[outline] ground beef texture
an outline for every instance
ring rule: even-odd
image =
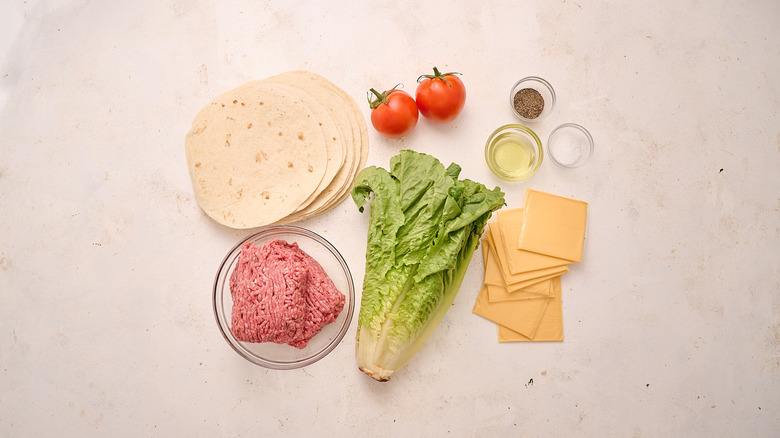
[[[301,349],[326,325],[335,321],[344,307],[345,297],[337,288],[318,262],[298,247],[297,243],[290,243],[280,240],[271,240],[258,247],[252,242],[243,243],[236,267],[230,277],[229,284],[233,303],[231,319],[231,332],[239,341],[256,343],[269,342],[289,345]]]

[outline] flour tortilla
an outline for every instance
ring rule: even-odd
[[[317,187],[295,210],[299,210],[308,205],[313,201],[317,194],[321,193],[332,181],[344,164],[346,147],[341,129],[334,119],[327,101],[321,103],[305,90],[294,86],[264,80],[262,81],[268,89],[280,92],[284,96],[301,99],[312,112],[322,131],[326,146],[327,158],[325,174]]]
[[[325,212],[338,205],[350,196],[354,181],[354,179],[359,171],[364,168],[367,160],[369,149],[368,133],[367,126],[358,106],[356,102],[345,92],[339,88],[338,90],[344,97],[349,104],[353,121],[353,127],[356,132],[356,136],[359,141],[355,146],[356,158],[355,165],[351,169],[351,173],[338,191],[327,204],[317,209],[307,211],[295,220],[302,220]]]
[[[355,101],[343,90],[339,88],[336,90],[342,95],[349,105],[351,109],[349,113],[353,122],[353,129],[356,131],[357,143],[355,150],[357,155],[354,165],[351,169],[351,174],[348,180],[344,182],[335,199],[331,204],[322,209],[316,211],[313,213],[318,214],[339,204],[345,199],[350,196],[355,178],[358,172],[364,168],[367,160],[369,149],[369,145],[367,125],[360,109]]]
[[[367,130],[358,106],[350,96],[340,88],[325,78],[312,72],[299,70],[287,72],[267,79],[268,81],[288,84],[305,90],[318,100],[322,102],[328,102],[334,119],[342,132],[347,149],[344,164],[329,185],[321,192],[315,193],[316,197],[311,203],[305,203],[292,215],[283,219],[278,223],[287,223],[303,219],[326,211],[338,204],[345,199],[344,193],[351,191],[352,183],[359,169],[365,165],[368,149]]]
[[[354,100],[343,90],[320,75],[305,70],[286,72],[269,78],[245,84],[220,96],[204,108],[196,117],[185,141],[187,163],[198,203],[208,215],[223,225],[235,228],[248,228],[298,221],[323,213],[339,204],[349,195],[356,175],[365,165],[368,153],[368,133],[363,115]],[[300,172],[303,164],[307,173]],[[305,141],[298,140],[298,133]]]
[[[297,212],[306,209],[315,209],[321,207],[345,181],[354,163],[355,153],[353,127],[349,118],[352,114],[348,110],[348,106],[341,95],[327,85],[335,86],[324,78],[311,72],[299,70],[287,72],[265,79],[264,82],[295,88],[306,94],[327,109],[328,115],[338,133],[341,149],[341,160],[337,168],[331,164],[330,155],[337,152],[329,150],[329,162],[325,177],[316,190],[298,207]],[[323,123],[323,129],[330,127],[327,123]],[[326,139],[330,135],[326,133]]]
[[[219,223],[234,228],[253,228],[273,223],[295,211],[316,189],[325,175],[328,157],[327,143],[319,122],[306,102],[299,96],[292,96],[261,81],[253,81],[220,95],[198,113],[185,139],[185,152],[196,198],[203,211]]]

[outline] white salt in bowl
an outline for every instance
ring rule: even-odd
[[[245,359],[255,364],[269,369],[284,370],[300,368],[313,364],[327,355],[341,342],[351,322],[355,304],[355,296],[354,285],[350,270],[342,256],[332,244],[318,234],[303,228],[288,226],[273,226],[264,228],[242,240],[230,250],[218,269],[213,288],[213,308],[220,332],[232,349]],[[326,326],[308,342],[302,350],[286,344],[241,342],[233,335],[230,329],[233,303],[229,283],[230,277],[237,264],[241,248],[245,242],[251,241],[258,247],[273,239],[295,243],[321,265],[336,287],[345,297],[344,307],[336,320]]]
[[[590,133],[583,126],[573,123],[567,123],[557,127],[550,133],[547,144],[548,154],[551,160],[561,167],[568,168],[576,168],[581,166],[586,163],[592,154],[594,149],[594,142]]]

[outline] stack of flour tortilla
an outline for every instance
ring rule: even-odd
[[[206,214],[219,223],[232,228],[242,229],[293,222],[324,212],[337,205],[349,195],[356,173],[364,167],[368,152],[368,137],[365,121],[355,101],[343,90],[320,75],[306,71],[290,71],[265,79],[246,83],[217,97],[197,114],[185,139],[186,161],[197,201]]]

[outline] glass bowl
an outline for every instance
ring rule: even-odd
[[[543,149],[541,141],[533,130],[523,125],[517,124],[507,124],[496,129],[488,138],[485,149],[485,158],[488,166],[495,175],[504,180],[513,182],[526,180],[537,172],[543,160]]]
[[[594,143],[591,135],[583,126],[573,123],[566,123],[555,128],[550,134],[547,145],[549,155],[553,162],[562,167],[567,168],[576,168],[582,166],[589,158],[593,152],[594,148]]]
[[[266,368],[282,370],[300,368],[311,364],[323,358],[335,348],[343,338],[351,322],[354,308],[355,296],[353,280],[349,269],[344,259],[334,246],[318,234],[303,228],[288,226],[272,226],[263,229],[247,237],[232,248],[222,262],[216,275],[213,292],[213,306],[218,326],[224,338],[235,351],[248,361]],[[285,344],[278,344],[270,342],[256,343],[238,341],[231,331],[230,326],[233,302],[230,290],[229,279],[237,264],[242,245],[249,240],[259,246],[272,239],[283,240],[289,243],[297,243],[299,247],[319,263],[331,279],[336,287],[345,297],[345,304],[336,321],[328,324],[308,342],[307,346],[301,349]]]
[[[516,116],[524,122],[531,123],[541,121],[553,111],[556,101],[556,94],[550,83],[541,77],[530,76],[519,80],[510,90],[509,101],[510,107]],[[523,112],[519,111],[515,103],[516,97],[520,92],[520,100],[527,103]],[[543,101],[543,107],[539,113],[539,109],[538,100],[539,96]],[[535,90],[538,94],[532,92],[522,91],[528,89]]]

